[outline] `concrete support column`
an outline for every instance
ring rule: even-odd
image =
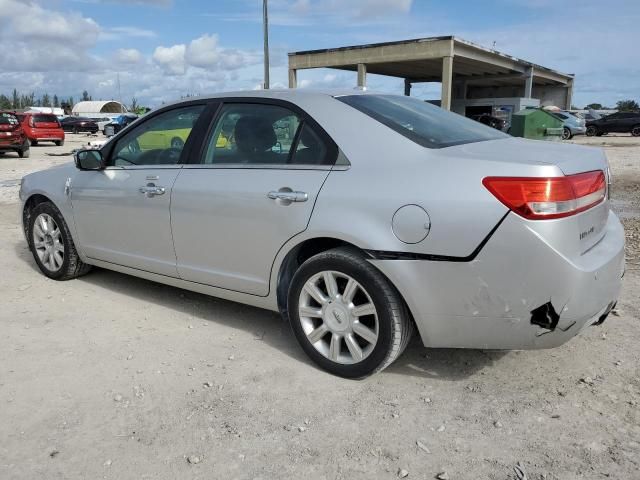
[[[524,97],[527,98],[532,98],[533,78],[533,67],[530,67],[525,73],[525,84]]]
[[[357,67],[357,86],[360,87],[365,88],[366,86],[366,77],[367,71],[366,64],[358,64]]]
[[[410,96],[411,94],[412,83],[411,83],[409,79],[404,79],[404,95],[406,96]]]
[[[571,106],[572,102],[573,86],[574,80],[572,79],[568,81],[566,89],[566,99],[565,108],[566,110],[570,110],[572,105]]]
[[[443,56],[442,79],[441,108],[445,110],[450,110],[451,104],[452,93],[453,73],[453,56]]]
[[[297,88],[297,70],[295,69],[291,69],[291,67],[288,71],[289,83],[289,88]]]

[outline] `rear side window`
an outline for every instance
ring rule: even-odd
[[[351,95],[336,97],[336,99],[362,112],[418,144],[428,148],[440,148],[469,143],[498,139],[508,138],[509,136],[497,130],[457,114],[443,110],[439,107],[415,98],[391,95],[366,95]]]
[[[300,115],[282,106],[263,104],[238,103],[224,105],[206,143],[207,148],[203,160],[203,164],[220,165],[329,165],[334,164],[335,158],[326,142]]]

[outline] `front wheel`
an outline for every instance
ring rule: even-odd
[[[562,138],[563,140],[567,140],[571,139],[573,135],[572,134],[570,129],[566,127],[563,128]]]
[[[598,130],[597,128],[593,126],[589,126],[586,130],[586,135],[589,136],[594,136],[598,134]]]
[[[631,130],[632,137],[633,136],[640,136],[640,125],[635,125]]]
[[[29,245],[35,260],[42,273],[49,278],[57,280],[69,280],[85,274],[90,270],[91,266],[82,262],[78,254],[65,221],[60,212],[54,204],[49,202],[39,203],[29,214]]]
[[[298,341],[309,357],[322,368],[336,375],[347,378],[362,378],[383,370],[399,357],[406,347],[413,333],[414,327],[402,298],[388,280],[355,249],[337,248],[317,255],[305,261],[293,277],[288,296],[289,321]]]
[[[21,149],[17,151],[19,158],[29,158],[30,156],[30,147],[29,142],[30,141],[26,140],[23,145]]]

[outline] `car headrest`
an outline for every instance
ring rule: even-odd
[[[244,116],[239,119],[235,125],[234,134],[235,139],[238,150],[244,153],[251,153],[264,152],[272,148],[277,143],[277,138],[271,123],[266,119],[262,117],[250,116]]]

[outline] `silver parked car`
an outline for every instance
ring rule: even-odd
[[[576,135],[584,135],[586,132],[586,125],[585,120],[567,111],[550,111],[548,112],[560,119],[563,123],[563,127],[562,140],[568,140],[572,138]]]
[[[324,93],[293,90],[239,93],[192,99],[164,107],[124,129],[101,149],[77,152],[75,163],[24,176],[20,193],[24,231],[38,268],[49,278],[63,280],[78,277],[96,266],[283,313],[304,350],[318,365],[335,374],[352,378],[364,377],[387,367],[403,352],[416,328],[425,346],[500,349],[550,348],[562,344],[586,327],[603,322],[618,298],[624,266],[624,231],[609,205],[607,161],[601,149],[519,139],[413,98],[360,92]],[[178,148],[170,141],[177,135],[185,141]]]

